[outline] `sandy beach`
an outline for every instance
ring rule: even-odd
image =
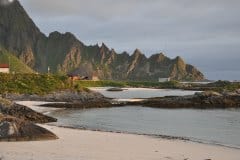
[[[3,160],[72,160],[208,160],[239,160],[240,154],[240,150],[218,146],[201,144],[197,143],[181,141],[182,140],[169,140],[138,135],[92,131],[79,130],[42,125],[57,135],[60,139],[53,141],[21,142],[0,142],[0,159]]]

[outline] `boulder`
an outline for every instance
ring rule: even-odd
[[[204,92],[199,92],[195,93],[196,96],[205,97],[212,97],[217,96],[221,96],[223,95],[217,92],[211,91],[206,91]]]
[[[124,90],[122,88],[114,87],[115,88],[110,88],[106,90],[108,91],[115,92],[119,92]]]
[[[238,94],[240,94],[240,89],[237,89],[236,92]]]
[[[46,129],[36,125],[30,122],[19,119],[11,116],[7,116],[0,113],[0,141],[26,141],[45,140],[51,140],[58,139],[58,137],[54,134]]]
[[[37,123],[41,123],[56,122],[57,120],[57,119],[44,115],[41,113],[39,113],[25,106],[20,105],[12,102],[8,100],[1,98],[0,99],[0,113],[7,115],[9,115],[23,120],[32,122]]]

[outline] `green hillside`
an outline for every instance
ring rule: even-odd
[[[9,64],[10,61],[10,72],[13,73],[34,73],[34,72],[31,68],[26,65],[20,60],[16,57],[10,53],[3,49],[0,49],[0,64]]]

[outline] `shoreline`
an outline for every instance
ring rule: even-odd
[[[180,137],[168,135],[149,134],[139,133],[128,132],[122,131],[110,131],[99,129],[94,129],[83,127],[77,127],[79,128],[74,127],[61,125],[57,125],[49,123],[50,124],[44,124],[47,126],[59,127],[60,128],[76,130],[84,131],[99,132],[107,133],[124,134],[128,135],[145,136],[150,137],[158,139],[171,140],[169,141],[173,140],[174,142],[174,140],[186,142],[190,142],[200,144],[211,145],[209,146],[223,147],[231,149],[236,149],[240,151],[240,146],[229,145],[227,144],[223,144],[216,142],[210,142],[206,140],[202,140],[193,138],[184,137]]]
[[[124,131],[118,131],[99,129],[90,128],[79,126],[81,127],[67,126],[55,124],[53,124],[58,122],[51,122],[53,123],[48,123],[45,125],[50,126],[51,126],[69,129],[80,130],[86,131],[103,132],[110,133],[123,134],[136,135],[145,136],[163,139],[170,140],[174,140],[187,141],[195,143],[210,145],[215,146],[225,147],[235,149],[239,149],[240,151],[240,146],[237,146],[229,144],[223,144],[218,142],[214,142],[205,140],[198,139],[190,137],[181,137],[168,135],[152,134],[136,133]],[[34,101],[16,101],[16,103],[21,104],[30,108],[36,111],[47,115],[52,112],[60,110],[64,110],[68,108],[61,108],[47,107],[43,107],[40,105],[49,104],[65,104],[66,102],[54,102]],[[152,108],[147,106],[142,106],[143,107],[145,107]],[[91,109],[95,109],[93,108],[88,108]],[[166,108],[165,108],[163,109],[168,109]]]
[[[240,155],[240,150],[238,149],[228,148],[220,146],[215,146],[186,141],[164,139],[151,137],[142,135],[137,135],[118,133],[103,132],[64,128],[46,125],[40,125],[56,134],[59,138],[58,140],[50,141],[20,142],[12,142],[10,143],[6,142],[0,143],[2,147],[0,149],[0,157],[4,160],[22,160],[29,159],[40,160],[44,159],[59,160],[66,160],[64,159],[73,160],[79,159],[102,160],[117,160],[124,159],[122,160],[135,159],[144,160],[148,159],[159,160],[184,160],[188,159],[203,160],[209,159],[214,160],[238,160]]]

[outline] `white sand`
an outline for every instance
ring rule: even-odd
[[[43,125],[57,135],[61,139],[53,141],[29,142],[0,142],[0,159],[5,160],[204,160],[208,159],[217,160],[240,160],[240,150],[216,146],[202,144],[177,140],[168,140],[136,135],[112,133],[90,131],[76,130]]]

